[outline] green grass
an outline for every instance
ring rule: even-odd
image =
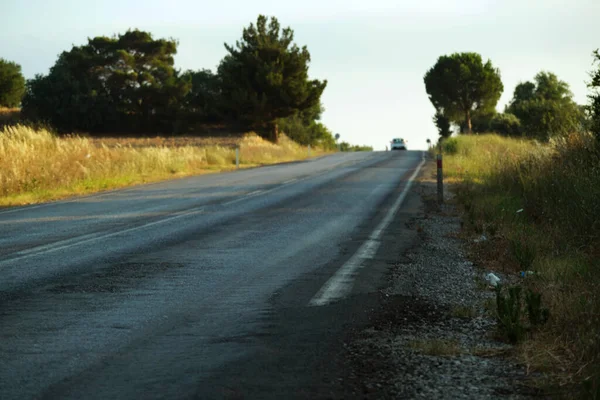
[[[539,275],[522,281],[525,286],[543,294],[544,305],[550,308],[550,320],[527,339],[519,348],[522,359],[532,369],[547,370],[557,384],[570,384],[577,388],[598,385],[600,378],[600,147],[591,135],[576,134],[548,144],[491,135],[461,136],[447,140],[442,146],[444,157],[444,174],[450,182],[454,182],[458,201],[463,207],[466,228],[474,233],[493,230],[493,235],[507,242],[506,265],[516,265],[515,274],[522,270],[535,270]]]

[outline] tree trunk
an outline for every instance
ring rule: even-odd
[[[470,110],[466,110],[465,116],[465,120],[466,124],[467,134],[472,134],[472,128],[471,115]]]
[[[270,138],[273,143],[277,144],[279,139],[279,131],[278,124],[275,122],[271,124],[270,134]]]

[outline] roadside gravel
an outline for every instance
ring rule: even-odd
[[[495,321],[484,305],[493,304],[494,292],[486,284],[484,278],[487,271],[481,271],[465,258],[464,243],[457,235],[460,229],[460,218],[450,201],[440,208],[432,201],[435,197],[435,185],[425,179],[413,188],[421,194],[424,206],[423,214],[411,222],[409,228],[416,229],[421,239],[419,244],[406,254],[397,254],[399,261],[392,269],[388,286],[380,292],[383,300],[380,310],[374,310],[369,328],[352,334],[346,343],[346,351],[351,367],[345,384],[348,397],[370,398],[478,399],[525,399],[537,394],[526,386],[526,370],[510,359],[511,347],[494,339]],[[422,175],[427,178],[433,172],[431,166]],[[498,274],[503,281],[511,278]],[[447,200],[451,200],[451,194],[447,192]]]

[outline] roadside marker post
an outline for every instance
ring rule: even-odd
[[[239,147],[236,147],[235,156],[236,154],[236,169],[239,169],[239,161],[240,151]]]
[[[438,202],[439,204],[443,204],[444,200],[443,185],[443,171],[442,154],[440,153],[441,154],[437,154],[437,188]]]
[[[309,143],[308,148],[308,157],[312,156],[311,155],[311,147]]]

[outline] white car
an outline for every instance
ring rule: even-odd
[[[394,138],[391,142],[391,150],[407,150],[406,144],[404,139],[398,138]]]

